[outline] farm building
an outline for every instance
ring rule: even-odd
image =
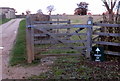
[[[14,8],[4,7],[0,7],[0,18],[6,18],[10,19],[11,18],[15,18],[16,17],[15,14],[15,9]]]

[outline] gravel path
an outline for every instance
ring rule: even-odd
[[[19,22],[23,19],[12,19],[12,20],[2,25],[0,25],[0,61],[1,59],[0,64],[0,79],[21,79],[29,77],[32,75],[39,75],[41,73],[45,72],[49,70],[49,64],[50,66],[53,62],[53,60],[45,61],[36,66],[32,66],[25,68],[27,67],[16,66],[12,67],[8,65],[10,64],[8,64],[10,55],[9,54],[12,47],[14,43],[16,37],[18,26],[19,28]]]

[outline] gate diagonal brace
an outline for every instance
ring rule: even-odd
[[[38,30],[40,30],[44,33],[45,33],[53,38],[60,43],[65,44],[63,45],[67,45],[70,47],[68,48],[74,49],[76,48],[72,48],[74,47],[68,45],[69,44],[63,43],[65,42],[53,34],[49,32],[42,28],[40,29]]]
[[[81,29],[76,30],[75,32],[71,33],[69,35],[68,34],[66,38],[69,37],[69,38],[73,35],[79,32]]]
[[[72,33],[68,35],[67,34],[67,38],[66,36],[65,39],[69,39],[72,35],[80,33],[78,32],[84,29],[84,28],[81,29],[80,27],[79,29]],[[79,39],[81,39],[81,38],[78,34]],[[85,47],[84,43],[83,44]]]

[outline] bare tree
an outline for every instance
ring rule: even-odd
[[[120,2],[119,0],[117,7],[116,18],[115,19],[116,23],[120,23]]]
[[[27,16],[29,14],[31,14],[31,12],[32,11],[28,10],[26,12]]]
[[[51,5],[47,6],[47,9],[49,13],[50,16],[53,10],[54,11],[55,10],[54,5]]]
[[[105,20],[102,22],[109,23],[116,23],[117,18],[116,20],[115,17],[116,16],[118,15],[114,14],[114,9],[118,1],[119,0],[102,0],[102,2],[103,2],[105,7],[107,10],[108,14],[104,14],[103,16],[103,20]],[[115,28],[109,27],[102,27],[101,32],[114,33],[120,33],[120,28],[118,27],[113,27]],[[108,36],[101,36],[101,41],[105,41],[110,42],[120,41],[120,37],[116,37],[110,36],[106,37]],[[118,45],[118,47],[110,46],[105,46],[105,48],[109,50],[110,49],[120,48]],[[118,4],[119,6],[119,3]],[[119,8],[119,7],[118,6],[118,8]],[[117,13],[118,13],[118,12],[117,11]]]
[[[36,12],[39,14],[43,14],[42,10],[40,9]]]
[[[106,6],[107,12],[108,10],[109,18],[108,20],[111,24],[113,20],[113,14],[114,16],[113,11],[113,10],[116,4],[117,0],[111,0],[105,1],[107,0],[102,0],[102,3],[103,1],[105,8]]]

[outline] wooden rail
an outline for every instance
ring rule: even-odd
[[[109,45],[116,46],[120,46],[120,43],[109,42],[101,41],[94,41],[93,43],[105,45]]]
[[[37,24],[50,24],[55,23],[53,24],[58,23],[70,23],[70,20],[66,21],[35,21],[32,23]]]
[[[120,24],[114,24],[102,23],[94,23],[94,26],[98,26],[109,27],[120,27]]]

